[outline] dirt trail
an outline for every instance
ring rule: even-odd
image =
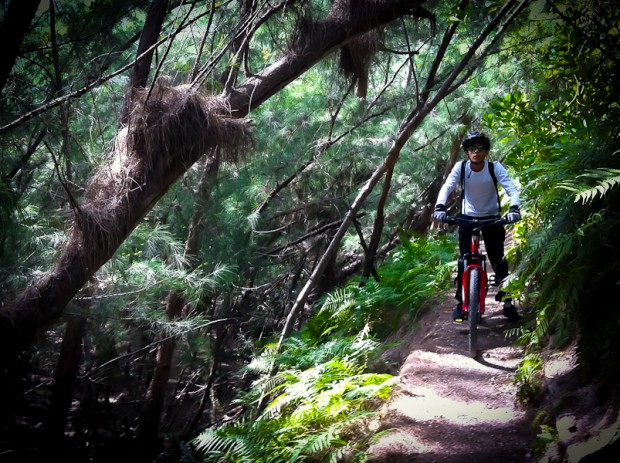
[[[517,387],[512,383],[514,372],[521,355],[521,349],[512,345],[514,338],[507,338],[505,331],[518,325],[503,317],[502,305],[494,300],[495,288],[491,288],[486,301],[486,312],[479,330],[479,345],[481,352],[476,360],[468,356],[468,323],[453,323],[451,319],[454,299],[447,297],[422,316],[419,326],[407,344],[395,349],[392,355],[407,355],[399,373],[399,382],[385,407],[379,430],[385,432],[370,449],[368,461],[374,463],[403,463],[407,462],[442,463],[491,463],[495,462],[508,463],[534,462],[531,447],[533,440],[531,428],[532,419],[516,400]]]

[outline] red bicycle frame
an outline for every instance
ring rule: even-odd
[[[469,313],[468,303],[470,299],[469,291],[470,286],[469,282],[472,269],[479,269],[481,279],[479,287],[479,312],[482,316],[485,311],[485,301],[488,288],[488,278],[486,270],[486,256],[480,253],[480,228],[475,228],[472,232],[470,253],[463,255],[463,263],[464,269],[461,282],[462,286],[463,302],[462,307],[463,313]]]
[[[469,348],[470,354],[474,359],[477,354],[477,328],[485,309],[485,301],[488,290],[488,279],[486,265],[486,256],[480,252],[481,229],[487,226],[498,223],[507,223],[504,218],[479,219],[457,216],[459,217],[446,217],[446,223],[471,226],[471,242],[470,251],[462,255],[463,267],[462,281],[460,283],[462,287],[462,310],[469,322]]]

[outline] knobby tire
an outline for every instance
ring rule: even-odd
[[[469,276],[468,317],[469,323],[469,351],[472,358],[476,358],[478,347],[477,342],[478,328],[478,324],[480,316],[480,302],[479,298],[480,294],[480,288],[481,280],[480,269],[476,268],[471,268]]]

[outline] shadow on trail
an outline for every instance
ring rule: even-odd
[[[510,372],[514,372],[516,371],[516,367],[509,367],[497,364],[492,363],[488,361],[483,358],[482,353],[478,352],[478,354],[475,359],[478,363],[487,367],[503,371]]]
[[[475,359],[478,363],[487,367],[507,372],[513,373],[517,370],[517,366],[505,366],[506,357],[519,356],[519,353],[511,355],[504,353],[500,353],[502,349],[512,345],[517,337],[507,335],[508,330],[519,325],[509,321],[499,314],[495,314],[484,319],[478,328],[479,333],[478,342],[478,353]],[[498,355],[502,357],[498,359]]]

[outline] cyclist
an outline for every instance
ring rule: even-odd
[[[446,206],[449,195],[461,182],[462,196],[461,214],[465,217],[487,219],[500,217],[501,206],[497,189],[498,182],[510,198],[509,213],[505,216],[508,222],[513,223],[521,220],[519,192],[500,162],[484,162],[491,149],[490,139],[484,132],[471,131],[463,138],[462,147],[468,160],[456,163],[439,192],[433,216],[436,221],[444,221],[447,215]],[[501,224],[494,224],[482,229],[482,234],[489,260],[494,270],[498,282],[509,276],[508,265],[504,255],[505,227]],[[462,259],[459,258],[457,278],[457,289],[455,297],[458,302],[453,311],[452,319],[457,322],[463,322],[461,279],[463,271]],[[504,316],[513,321],[517,321],[520,317],[511,299],[500,290],[495,297],[496,301],[504,301],[503,310]],[[469,251],[471,236],[471,226],[459,225],[459,248],[461,256]]]

